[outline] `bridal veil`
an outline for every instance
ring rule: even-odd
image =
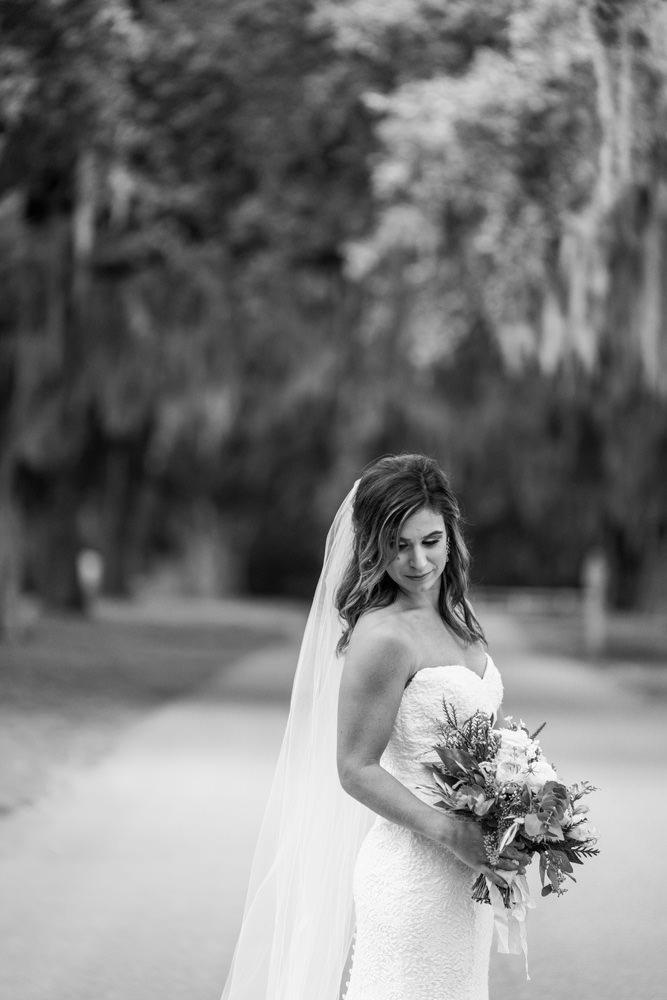
[[[253,861],[245,909],[238,942],[221,1000],[338,1000],[342,974],[348,960],[354,927],[352,877],[358,849],[373,820],[372,813],[341,790],[336,767],[337,705],[343,659],[334,652],[343,628],[334,605],[336,591],[353,551],[352,509],[356,483],[339,508],[327,538],[323,567],[306,626],[296,670],[287,725]]]

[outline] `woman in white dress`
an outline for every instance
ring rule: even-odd
[[[433,808],[420,788],[428,783],[422,762],[437,741],[445,699],[463,720],[479,709],[495,716],[502,696],[501,677],[484,647],[484,634],[467,599],[468,554],[459,527],[459,508],[444,475],[435,462],[422,456],[400,456],[381,459],[361,478],[354,501],[355,549],[337,600],[346,628],[339,646],[347,652],[340,686],[338,764],[342,787],[379,815],[362,846],[355,871],[356,943],[347,1000],[481,1000],[488,995],[488,964],[493,922],[491,908],[471,901],[471,886],[479,871],[503,884],[487,862],[480,825]],[[499,867],[519,869],[520,855],[511,849]]]
[[[438,740],[445,699],[463,720],[479,709],[495,716],[503,694],[499,672],[484,647],[484,634],[467,599],[469,558],[461,532],[459,508],[445,476],[435,461],[419,454],[384,457],[368,467],[339,510],[328,539],[324,566],[307,626],[295,678],[289,720],[255,858],[242,929],[223,1000],[413,1000],[487,1000],[488,968],[493,922],[491,907],[471,901],[471,887],[479,871],[503,885],[486,856],[479,826],[473,821],[454,817],[429,804],[425,760]],[[523,871],[521,854],[511,846],[496,867]]]

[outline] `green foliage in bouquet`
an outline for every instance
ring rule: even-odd
[[[543,725],[531,735],[523,723],[511,723],[506,729],[495,729],[489,716],[479,710],[461,724],[455,710],[444,701],[444,720],[441,728],[442,742],[433,748],[439,760],[428,763],[439,796],[433,805],[472,818],[482,825],[489,864],[494,868],[509,843],[524,850],[530,860],[538,854],[543,896],[564,893],[563,883],[567,877],[574,882],[573,865],[599,853],[596,847],[597,832],[586,818],[588,807],[580,801],[595,788],[587,781],[567,786],[560,781],[553,767],[544,757],[536,737]],[[473,900],[490,902],[487,878],[481,873],[473,884]],[[512,893],[509,887],[501,891],[506,907],[510,906]]]

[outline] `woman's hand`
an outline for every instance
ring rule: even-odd
[[[491,867],[486,853],[481,826],[476,821],[455,815],[442,814],[439,833],[433,838],[449,848],[458,858],[475,871],[482,873],[500,888],[506,888],[507,882],[497,873],[498,869],[524,874],[525,870],[525,852],[511,845],[506,848],[495,866]]]

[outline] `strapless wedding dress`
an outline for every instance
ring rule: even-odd
[[[493,926],[492,907],[472,901],[470,893],[476,874],[446,848],[378,816],[362,845],[355,868],[354,887],[356,926],[351,972],[345,1000],[488,1000],[488,969]],[[420,763],[438,741],[444,700],[454,707],[461,722],[479,710],[495,716],[500,705],[503,691],[500,674],[489,656],[482,677],[462,665],[435,666],[418,671],[406,687],[390,739],[380,763],[421,799],[433,802],[420,787],[429,783],[429,771]]]

